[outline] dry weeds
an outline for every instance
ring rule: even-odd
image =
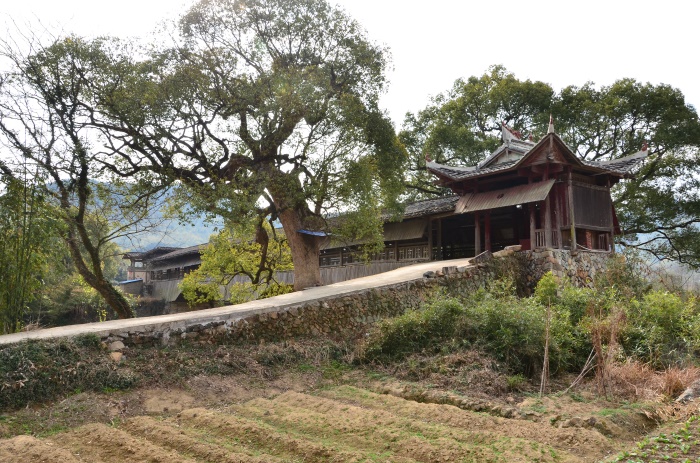
[[[624,362],[617,362],[608,366],[608,384],[611,394],[616,397],[632,400],[653,401],[660,402],[666,399],[675,399],[694,381],[700,378],[700,367],[690,367],[683,369],[672,367],[662,371],[654,371],[649,365],[636,361],[628,360]]]

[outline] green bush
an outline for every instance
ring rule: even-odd
[[[460,321],[457,335],[473,346],[482,349],[504,363],[514,372],[531,375],[542,365],[545,341],[547,308],[538,302],[537,298],[498,297],[487,293],[485,297],[466,306],[465,314]],[[552,305],[551,312],[550,339],[550,368],[552,372],[568,368],[571,359],[572,347],[575,343],[571,335],[572,330],[567,313]]]
[[[457,320],[463,312],[463,308],[459,302],[453,299],[438,300],[420,310],[410,311],[398,317],[381,321],[372,330],[360,350],[360,358],[364,360],[371,360],[395,358],[401,358],[411,353],[420,351],[430,346],[434,346],[439,342],[453,337]]]
[[[470,345],[491,355],[515,373],[532,374],[541,366],[544,354],[546,315],[548,309],[538,302],[537,298],[518,299],[510,289],[495,285],[490,291],[480,290],[461,303],[453,299],[440,300],[427,306],[422,310],[412,311],[395,318],[382,321],[374,327],[360,349],[359,358],[366,361],[400,359],[410,354],[426,350],[439,351],[454,351]],[[569,366],[576,341],[571,335],[572,329],[567,312],[553,306],[551,310],[550,349],[550,367],[553,372]]]
[[[505,278],[493,281],[487,289],[482,289],[459,301],[452,299],[441,300],[429,305],[423,310],[409,312],[399,317],[381,322],[370,333],[361,350],[360,359],[368,360],[400,358],[427,350],[452,352],[469,347],[481,350],[499,361],[514,374],[533,375],[541,367],[544,355],[546,315],[550,309],[550,371],[580,371],[592,349],[591,328],[602,321],[612,322],[612,314],[625,314],[613,317],[616,325],[613,343],[620,342],[625,355],[650,364],[656,368],[684,365],[695,361],[700,352],[700,305],[696,298],[663,291],[652,291],[636,266],[623,259],[615,259],[592,288],[577,288],[567,281],[560,282],[550,273],[542,277],[531,298],[518,298],[511,279]]]
[[[697,308],[697,302],[694,297],[684,300],[678,295],[664,291],[655,290],[646,294],[639,300],[632,300],[627,307],[627,325],[623,333],[623,345],[627,353],[657,368],[663,368],[675,365],[681,366],[693,360],[699,346],[698,330],[700,326]]]

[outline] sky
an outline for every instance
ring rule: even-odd
[[[681,90],[690,104],[700,109],[700,61],[696,50],[700,3],[676,0],[655,1],[601,0],[578,1],[512,0],[493,1],[329,0],[343,8],[366,28],[369,38],[388,47],[392,55],[392,69],[388,74],[390,84],[380,103],[399,129],[407,111],[416,112],[428,105],[431,97],[449,90],[456,78],[482,75],[491,65],[501,64],[518,78],[547,82],[557,90],[569,85],[581,85],[589,81],[608,86],[620,78],[633,78],[643,83],[668,84]],[[177,17],[191,2],[187,0],[122,0],[115,2],[72,0],[22,0],[0,7],[0,32],[15,29],[11,25],[41,24],[52,30],[58,29],[86,36],[109,35],[147,37],[161,20]]]

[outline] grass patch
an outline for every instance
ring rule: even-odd
[[[700,462],[700,417],[694,415],[680,427],[671,432],[661,433],[653,437],[648,437],[636,443],[636,448],[619,453],[611,462],[638,463],[647,463],[669,461],[688,463]]]

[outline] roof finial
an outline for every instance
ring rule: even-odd
[[[502,138],[505,144],[509,144],[513,140],[522,140],[522,134],[518,131],[514,130],[507,126],[505,121],[502,121]]]
[[[432,160],[429,154],[429,153],[426,152],[425,155],[425,161],[428,162],[432,162]]]
[[[550,117],[548,129],[547,134],[554,133],[555,133],[554,127],[553,118],[552,114],[550,112]]]
[[[644,141],[642,145],[641,151],[645,152],[646,151],[648,150],[648,145],[646,141]]]

